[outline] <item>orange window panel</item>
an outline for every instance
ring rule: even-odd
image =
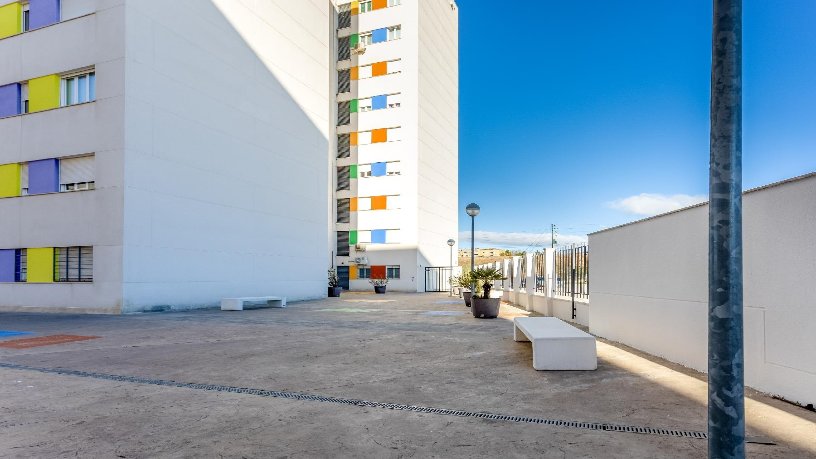
[[[387,0],[373,0],[372,5],[372,10],[382,9],[387,7]]]
[[[359,13],[359,1],[352,1],[351,4],[351,15],[358,15]]]
[[[357,266],[350,266],[349,269],[349,278],[350,280],[354,280],[358,279],[358,270]]]
[[[358,80],[359,78],[359,67],[355,66],[350,68],[350,76],[351,80]]]
[[[358,211],[358,200],[356,197],[352,197],[351,199],[350,197],[350,211],[354,212]]]
[[[370,278],[373,279],[385,279],[386,277],[386,266],[371,266],[370,269]]]
[[[358,144],[358,133],[356,132],[351,132],[350,135],[350,146],[357,146]]]
[[[387,62],[377,62],[379,63],[374,63],[372,66],[372,76],[376,77],[377,76],[382,76],[387,74],[388,72],[387,66]]]
[[[371,210],[387,210],[387,196],[371,196]]]
[[[372,143],[383,143],[388,141],[387,129],[375,129],[377,130],[372,130],[371,134],[372,138]]]

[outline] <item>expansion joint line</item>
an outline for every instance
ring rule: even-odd
[[[499,414],[391,403],[375,402],[364,400],[331,397],[293,392],[277,391],[211,384],[188,383],[131,376],[116,375],[59,368],[46,368],[0,362],[0,368],[88,378],[102,380],[139,384],[252,395],[266,397],[305,401],[311,401],[354,406],[443,415],[502,421],[545,425],[566,428],[613,432],[633,433],[699,439],[706,439],[708,435],[704,432],[667,429],[611,424],[599,422],[583,422]]]

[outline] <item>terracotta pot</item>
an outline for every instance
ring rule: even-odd
[[[472,292],[468,291],[463,291],[462,294],[466,307],[471,307],[471,304]]]
[[[478,298],[472,298],[472,313],[475,318],[496,318],[499,313],[501,298],[490,298],[486,299]]]
[[[328,296],[331,297],[341,297],[342,287],[328,287]]]

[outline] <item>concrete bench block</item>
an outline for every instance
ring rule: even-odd
[[[518,342],[531,342],[533,349],[533,367],[537,370],[597,370],[597,354],[595,337],[564,322],[559,319],[551,317],[520,317],[514,319],[514,340]]]
[[[264,307],[279,308],[286,308],[286,297],[278,297],[270,296],[268,297],[254,297],[232,298],[226,298],[221,300],[221,311],[238,311],[248,309]]]

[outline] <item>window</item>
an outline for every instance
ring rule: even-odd
[[[77,157],[59,160],[59,169],[60,191],[65,192],[89,190],[95,189],[94,172],[94,155]]]
[[[93,282],[93,247],[86,246],[84,247],[66,247],[54,249],[54,259],[55,263],[54,272],[55,282]]]
[[[25,32],[30,30],[30,5],[27,3],[22,5],[22,31]]]
[[[67,106],[95,101],[95,71],[82,73],[64,77],[61,82],[61,106]]]
[[[359,109],[360,112],[364,112],[371,111],[372,109],[372,98],[367,98],[365,99],[359,99],[358,103]]]
[[[15,252],[15,282],[27,282],[27,249],[17,249]]]
[[[337,256],[349,256],[350,252],[349,237],[349,231],[337,231]]]
[[[400,39],[401,37],[401,26],[397,25],[399,26],[388,27],[387,32],[387,39],[388,41]]]
[[[21,172],[20,176],[21,180],[20,179],[21,185],[21,191],[20,196],[27,196],[29,189],[29,168],[27,163],[23,163],[20,170]]]
[[[28,84],[24,82],[21,86],[21,113],[26,114],[24,113],[29,113],[29,97]]]
[[[387,266],[386,271],[387,269],[387,278],[390,279],[400,279],[400,266]]]
[[[398,6],[401,4],[401,0],[388,0],[388,4],[387,2],[388,7],[391,7]]]
[[[350,223],[350,199],[346,198],[347,199],[337,199],[337,223]]]
[[[363,33],[359,35],[359,46],[368,46],[372,44],[373,42],[373,36],[371,32],[367,32],[369,33]]]
[[[370,0],[368,1],[361,1],[359,5],[360,10],[358,11],[361,13],[371,12],[372,10],[372,1]]]
[[[371,271],[370,267],[358,267],[358,278],[361,279],[369,279],[371,275]]]

